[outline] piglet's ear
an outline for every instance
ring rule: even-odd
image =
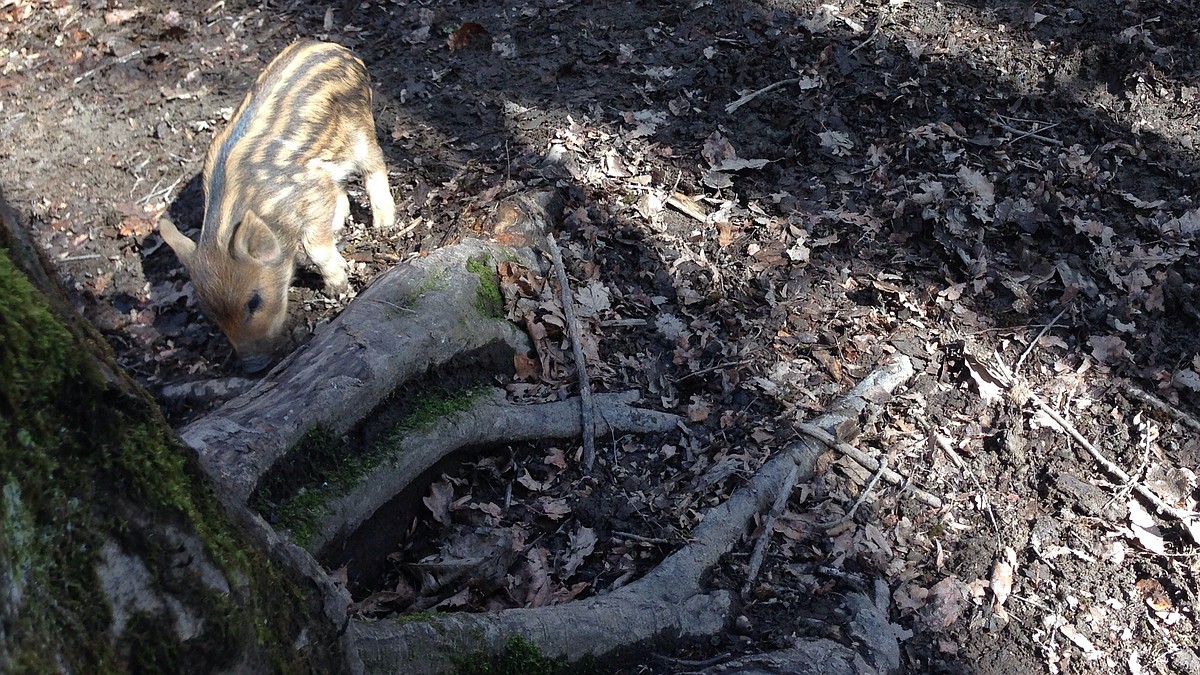
[[[277,236],[265,223],[252,212],[248,212],[235,230],[230,242],[230,253],[236,259],[247,260],[252,259],[263,265],[271,266],[280,264],[283,259],[283,252]]]
[[[191,269],[194,257],[196,244],[189,238],[181,233],[172,221],[164,217],[159,220],[159,232],[165,242],[172,248],[176,255],[186,268]]]

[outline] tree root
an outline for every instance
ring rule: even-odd
[[[608,594],[558,606],[508,610],[485,614],[452,614],[402,622],[352,620],[350,631],[366,672],[389,672],[402,662],[410,673],[438,673],[452,671],[455,658],[469,652],[500,653],[511,638],[519,635],[534,642],[543,653],[571,661],[615,652],[661,636],[684,637],[716,634],[723,630],[732,611],[733,595],[725,590],[706,592],[702,589],[702,576],[744,536],[757,515],[768,509],[795,470],[801,480],[811,480],[822,446],[803,437],[763,465],[755,475],[726,502],[710,510],[692,534],[694,539],[641,579]],[[828,430],[854,421],[869,404],[882,400],[911,377],[914,368],[905,356],[874,372],[848,393],[831,411],[813,423]],[[855,673],[887,672],[899,665],[898,646],[889,626],[871,633],[872,644],[865,645],[871,665],[849,652],[842,654],[861,666]],[[823,672],[824,663],[807,660],[836,646],[823,643],[818,647],[825,651],[799,650],[793,656],[815,672]],[[848,609],[854,617],[876,604],[851,602]]]
[[[318,331],[309,344],[283,361],[253,389],[180,430],[180,437],[199,453],[203,465],[222,488],[244,504],[262,476],[313,428],[322,428],[335,435],[344,433],[404,382],[412,380],[466,352],[498,347],[514,353],[528,351],[527,337],[507,321],[482,315],[478,306],[483,280],[466,269],[470,260],[504,260],[515,254],[511,249],[471,239],[385,273],[355,299],[336,319]]]
[[[508,402],[503,391],[493,390],[491,395],[478,399],[465,411],[440,419],[429,428],[404,434],[374,470],[360,480],[352,491],[326,504],[323,515],[313,532],[308,549],[321,555],[327,547],[351,535],[378,509],[404,490],[436,463],[462,448],[550,439],[579,438],[583,432],[579,399],[529,405],[516,405]],[[637,391],[596,395],[593,399],[600,434],[611,434],[665,432],[676,428],[681,419],[673,414],[631,407],[641,397]]]

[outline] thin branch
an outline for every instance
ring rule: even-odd
[[[591,389],[582,348],[582,335],[574,312],[572,296],[567,275],[563,263],[560,249],[552,233],[547,233],[547,242],[551,255],[556,276],[559,282],[560,297],[572,344],[574,359],[579,380],[581,406],[583,451],[583,464],[586,470],[591,470],[595,459],[595,444],[594,415]]]
[[[871,34],[862,42],[851,50],[847,55],[847,59],[852,56],[868,44],[873,41],[880,31],[884,23],[883,19],[877,16],[875,26]]]
[[[756,541],[752,555],[750,559],[747,577],[742,589],[743,597],[748,596],[761,568],[765,554],[766,545],[770,539],[775,522],[785,507],[798,478],[798,466],[793,463],[784,482],[776,496],[771,509],[763,523],[761,531]]]
[[[72,84],[78,84],[85,79],[90,77],[100,71],[108,68],[116,64],[122,64],[142,54],[142,49],[137,49],[123,56],[110,59],[94,68],[87,71],[74,79]]]
[[[1019,135],[1011,139],[1007,139],[1003,142],[1013,143],[1028,137],[1032,138],[1055,145],[1061,146],[1064,144],[1061,140],[1041,135],[1039,132],[1045,131],[1058,126],[1060,122],[1038,127],[1031,131],[1025,131],[1007,124],[997,119],[992,119],[991,122],[1005,130]]]
[[[1122,391],[1147,405],[1174,418],[1195,431],[1200,432],[1200,421],[1196,417],[1177,408],[1136,386],[1128,386]]]
[[[672,543],[666,539],[660,538],[648,537],[634,533],[622,531],[613,531],[613,536],[618,538],[645,543],[657,545],[669,545]]]
[[[1032,341],[1018,359],[1013,369],[1014,374],[1018,372],[1027,357],[1040,340],[1050,328],[1054,327],[1069,307],[1065,306],[1049,323],[1042,327],[1036,338]]]
[[[726,113],[733,113],[739,108],[761,95],[765,94],[781,87],[799,83],[802,79],[797,77],[779,81],[743,96],[735,101],[728,104],[725,109]]]
[[[824,529],[831,529],[840,525],[852,519],[855,515],[857,511],[874,489],[879,480],[887,469],[886,457],[885,457],[862,491],[849,511],[841,517],[834,520],[817,524]]]
[[[1022,385],[1015,384],[1008,390],[1019,403],[1030,402],[1051,419],[1086,451],[1108,473],[1123,483],[1131,485],[1134,491],[1153,506],[1160,515],[1172,517],[1180,522],[1194,542],[1200,543],[1200,514],[1177,508],[1167,503],[1143,484],[1139,483],[1119,466],[1107,458],[1066,419],[1034,393]]]

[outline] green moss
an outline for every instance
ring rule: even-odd
[[[308,431],[287,454],[287,461],[265,476],[250,500],[250,506],[287,531],[296,543],[306,546],[310,543],[314,529],[325,512],[324,506],[334,493],[333,486],[342,480],[349,480],[367,468],[346,454],[344,442],[321,426]]]
[[[448,287],[449,275],[448,270],[442,269],[429,271],[426,275],[424,279],[418,287],[404,298],[405,305],[411,307],[417,305],[423,295],[432,291]]]
[[[79,503],[93,493],[90,476],[80,469],[95,462],[87,453],[91,446],[87,435],[71,428],[72,407],[84,412],[90,404],[85,397],[97,388],[97,379],[80,364],[72,333],[55,318],[48,305],[13,264],[4,251],[0,251],[0,371],[6,374],[0,378],[0,476],[3,522],[0,540],[0,580],[6,584],[0,595],[0,609],[8,638],[0,657],[0,672],[37,672],[52,664],[56,654],[75,672],[103,672],[117,668],[116,656],[101,637],[111,621],[93,570],[101,525]],[[70,588],[70,595],[57,591]]]
[[[486,390],[477,386],[452,394],[426,396],[418,402],[416,409],[402,420],[393,433],[386,436],[382,444],[389,449],[408,432],[427,430],[440,421],[454,418],[457,414],[469,410]]]
[[[258,551],[242,548],[193,456],[170,437],[156,407],[123,373],[102,370],[94,359],[95,350],[108,353],[102,339],[76,316],[63,321],[0,247],[0,497],[0,623],[5,634],[0,644],[0,672],[186,672],[188,667],[228,668],[235,653],[254,642],[253,623],[271,623],[276,634],[260,644],[279,671],[299,658],[290,647],[310,614],[309,596]],[[112,540],[147,564],[153,590],[180,599],[192,614],[205,619],[200,635],[179,644],[171,623],[160,616],[134,616],[126,625],[119,649],[109,639],[112,616],[96,573],[103,544]],[[232,597],[205,585],[178,564],[178,545],[153,533],[169,531],[196,532],[208,556],[230,582],[243,581]],[[317,663],[334,663],[334,655],[317,657]]]
[[[393,622],[402,624],[415,623],[435,623],[445,616],[445,613],[434,611],[425,611],[406,614],[394,614],[390,617]]]
[[[452,419],[457,414],[468,409],[485,390],[477,387],[450,395],[430,395],[422,399],[414,410],[389,432],[378,439],[366,450],[357,452],[346,442],[319,428],[311,430],[288,454],[291,459],[286,467],[265,477],[251,499],[251,506],[285,530],[297,544],[306,547],[311,544],[315,529],[328,512],[327,505],[355,488],[361,480],[394,455],[400,442],[412,431],[429,429],[438,421]]]
[[[496,263],[488,255],[479,255],[467,260],[467,270],[478,278],[480,283],[475,304],[476,309],[485,317],[496,319],[504,318],[504,304],[496,269]]]
[[[565,660],[547,657],[530,641],[520,636],[515,636],[509,640],[501,654],[496,655],[480,652],[466,655],[456,663],[455,675],[553,675],[561,673],[574,672]]]

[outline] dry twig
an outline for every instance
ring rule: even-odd
[[[733,113],[739,108],[748,103],[759,96],[781,87],[799,83],[802,78],[789,78],[789,79],[776,82],[760,89],[745,95],[726,106],[726,113]]]
[[[1066,419],[1025,385],[1017,381],[1011,370],[997,357],[995,360],[1001,381],[1007,388],[1008,393],[1019,405],[1032,404],[1052,420],[1064,432],[1075,441],[1108,473],[1122,483],[1131,486],[1134,491],[1153,506],[1160,515],[1169,516],[1179,521],[1195,543],[1200,543],[1200,514],[1177,508],[1169,504],[1144,485],[1138,482],[1118,465],[1107,458]]]
[[[766,545],[770,538],[775,522],[785,507],[798,477],[798,466],[793,464],[784,482],[776,496],[771,509],[763,523],[761,531],[757,539],[750,559],[747,577],[742,589],[742,595],[747,596],[756,579],[761,567],[765,554]]]
[[[707,216],[693,198],[678,192],[672,192],[670,196],[666,199],[666,205],[673,207],[682,213],[702,223],[707,221]]]
[[[1200,421],[1196,417],[1177,408],[1138,387],[1126,384],[1128,385],[1122,392],[1130,395],[1153,408],[1170,416],[1196,431],[1200,432]]]
[[[907,480],[897,472],[888,468],[867,454],[845,442],[840,441],[835,437],[819,427],[805,423],[795,423],[794,428],[807,436],[824,444],[829,448],[837,450],[870,471],[881,471],[883,479],[896,486],[901,487],[907,485]],[[943,504],[940,498],[917,488],[909,486],[908,488],[917,500],[934,508],[941,508]]]
[[[1048,130],[1058,125],[1059,122],[1037,127],[1034,131],[1024,131],[996,119],[990,121],[997,126],[1005,130],[1018,135],[1012,139],[1008,139],[1004,142],[1014,143],[1025,138],[1033,138],[1053,145],[1062,146],[1064,141],[1041,135],[1039,132]]]
[[[887,470],[887,459],[885,457],[855,501],[851,508],[846,514],[839,518],[829,521],[819,523],[818,525],[825,529],[832,529],[854,518],[857,511],[873,491],[876,485],[880,479]]]
[[[1014,373],[1018,372],[1022,366],[1024,361],[1048,330],[1056,325],[1058,321],[1069,308],[1065,306],[1049,323],[1044,326],[1035,338],[1028,346],[1018,359],[1013,369]]]
[[[570,287],[563,263],[560,249],[552,233],[547,233],[547,242],[551,255],[556,276],[559,283],[561,302],[571,338],[574,359],[579,380],[581,406],[583,451],[583,466],[590,471],[595,459],[595,442],[594,417],[591,388],[582,348],[582,336],[574,311]]]

